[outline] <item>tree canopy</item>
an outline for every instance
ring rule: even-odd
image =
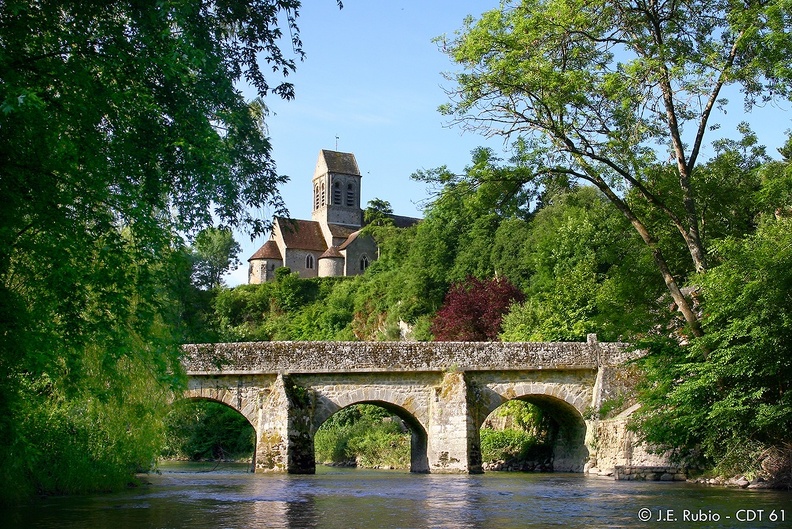
[[[673,2],[554,0],[503,1],[501,8],[484,13],[479,20],[469,19],[454,39],[438,38],[441,48],[464,69],[450,77],[456,84],[450,90],[451,102],[441,109],[461,126],[488,135],[519,135],[520,148],[533,171],[522,181],[535,183],[560,176],[587,181],[599,188],[629,220],[653,252],[655,263],[675,301],[694,334],[701,334],[700,321],[680,289],[681,278],[668,264],[653,229],[625,198],[624,191],[631,190],[675,227],[689,255],[689,272],[702,272],[708,268],[706,248],[701,234],[696,190],[699,164],[708,131],[718,127],[716,111],[728,104],[723,92],[732,85],[744,95],[744,107],[749,110],[754,104],[790,97],[790,70],[785,59],[792,51],[787,1],[735,2],[728,0]],[[653,185],[650,174],[673,159],[677,192],[669,196]]]
[[[206,289],[218,287],[223,284],[223,274],[240,264],[238,256],[241,250],[239,243],[235,241],[230,230],[210,227],[199,232],[195,239],[192,250],[193,266],[193,280],[196,285]]]
[[[0,457],[0,473],[8,495],[42,491],[73,491],[87,486],[101,488],[125,483],[138,465],[146,467],[157,450],[159,413],[179,375],[174,294],[182,270],[181,237],[217,223],[261,233],[269,221],[255,213],[263,208],[285,214],[277,187],[285,178],[277,174],[264,124],[266,109],[263,99],[247,102],[236,84],[245,80],[262,96],[294,97],[293,87],[285,80],[303,54],[296,21],[300,4],[297,0],[101,1],[8,0],[0,8],[0,264],[0,442],[6,449]]]

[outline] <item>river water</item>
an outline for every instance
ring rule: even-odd
[[[246,465],[198,466],[183,464],[168,464],[160,469],[161,474],[144,476],[142,486],[117,493],[48,498],[1,511],[0,527],[107,529],[138,528],[289,528],[366,529],[481,528],[504,529],[535,527],[600,528],[666,527],[671,528],[771,528],[792,527],[792,492],[734,490],[682,483],[640,482],[621,482],[575,474],[488,473],[483,475],[425,475],[396,471],[378,471],[319,467],[316,475],[246,474]]]

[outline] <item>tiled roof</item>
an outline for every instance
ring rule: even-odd
[[[344,256],[339,252],[337,247],[332,246],[320,256],[319,259],[332,258],[339,258],[344,259]]]
[[[274,240],[269,240],[256,251],[248,260],[249,261],[255,260],[276,259],[282,260],[283,259],[280,253],[280,251],[277,245]]]
[[[351,234],[350,235],[338,248],[339,250],[343,250],[347,248],[359,235],[361,232],[361,230],[357,230]]]
[[[331,234],[334,238],[342,238],[346,239],[353,233],[359,230],[359,227],[352,227],[343,225],[335,224],[328,223],[328,227]]]
[[[328,172],[352,175],[360,175],[360,173],[354,154],[350,153],[346,153],[322,149],[320,152],[320,157],[324,159]]]
[[[286,248],[318,251],[323,252],[328,248],[319,223],[315,221],[300,220],[281,218],[277,218],[276,222],[285,244]]]
[[[423,219],[391,214],[387,216],[392,219],[396,227],[401,228],[405,228],[410,227],[420,222]]]

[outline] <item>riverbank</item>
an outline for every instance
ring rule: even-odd
[[[642,481],[685,482],[695,484],[730,488],[749,489],[778,490],[787,491],[792,490],[792,482],[788,476],[779,476],[766,473],[760,473],[751,477],[740,475],[730,477],[706,475],[698,475],[690,476],[683,468],[677,467],[618,467],[614,469],[601,470],[595,467],[586,468],[585,474],[592,476],[613,479],[619,481]]]
[[[749,479],[745,476],[736,476],[731,478],[715,477],[709,478],[701,477],[688,480],[688,482],[706,485],[734,488],[747,489],[787,490],[792,490],[792,486],[788,483],[779,483],[771,481],[761,476]]]

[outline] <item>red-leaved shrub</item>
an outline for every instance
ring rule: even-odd
[[[524,301],[524,294],[505,278],[495,278],[488,280],[481,280],[470,276],[463,281],[452,285],[440,309],[432,322],[431,331],[436,341],[496,341],[500,332],[502,319],[513,303]]]

